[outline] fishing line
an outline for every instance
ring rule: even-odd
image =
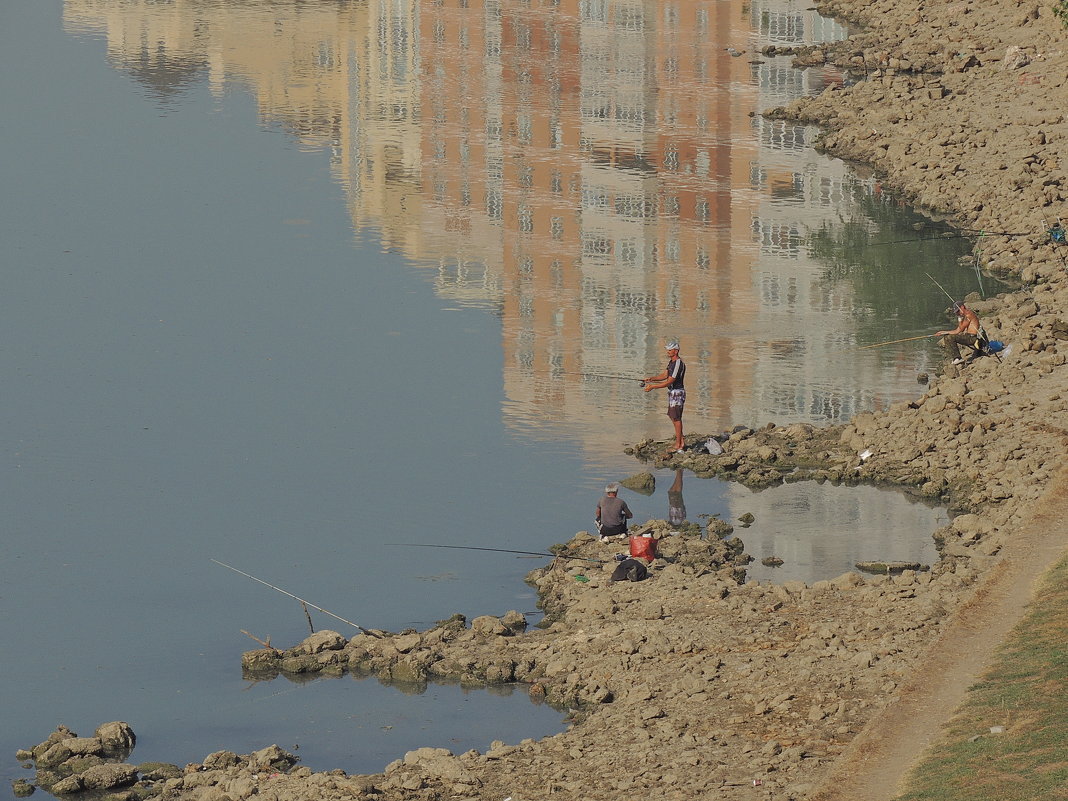
[[[366,634],[376,637],[381,636],[351,621],[337,615],[327,610],[276,586],[254,576],[222,562],[214,559],[209,559],[214,563],[258,582],[319,611],[356,628]]]
[[[869,246],[878,246],[911,243],[939,241],[966,238],[973,238],[987,236],[999,236],[1010,237],[1027,236],[1031,233],[996,232],[986,231],[975,229],[959,229],[963,231],[969,231],[973,233],[948,234],[930,237],[886,241],[884,242],[870,242],[866,244]]]
[[[575,556],[561,555],[545,552],[534,552],[518,550],[471,546],[450,545],[442,544],[408,543],[392,543],[395,545],[406,547],[420,547],[485,551],[520,554],[534,556],[543,556],[553,558],[570,559],[601,564],[608,564],[607,560],[599,560]]]
[[[569,375],[587,377],[595,377],[604,378],[627,381],[634,381],[643,382],[645,379],[617,375],[586,372],[560,371],[562,374]]]
[[[874,348],[892,344],[912,341],[929,338],[937,335],[934,334],[926,334],[922,335],[878,343],[862,346],[854,349],[859,350]]]
[[[956,303],[956,301],[945,289],[941,284],[928,273],[925,273],[930,280],[932,280],[939,289],[950,299],[951,303]]]
[[[887,345],[913,341],[932,337],[936,334],[926,334],[922,335],[914,336],[861,346],[829,351],[828,354],[851,353],[862,350],[880,347]]]
[[[924,238],[918,238],[866,243],[866,246],[879,246],[938,241],[945,241],[964,238],[971,238],[975,235],[969,234],[957,234],[955,235],[948,235]]]

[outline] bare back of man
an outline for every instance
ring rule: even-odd
[[[958,324],[955,329],[936,332],[935,336],[943,336],[942,344],[952,359],[954,364],[964,363],[977,357],[982,352],[983,342],[982,328],[978,316],[962,302],[956,302],[953,307],[957,315]],[[967,359],[963,358],[960,349],[961,345],[970,348],[972,352]]]

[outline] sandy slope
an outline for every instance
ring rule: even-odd
[[[880,801],[893,798],[907,771],[926,748],[936,741],[941,728],[964,699],[965,693],[991,661],[995,649],[1022,617],[1037,579],[1063,555],[1068,544],[1068,468],[1064,468],[1029,520],[1015,535],[1019,544],[987,575],[974,596],[956,615],[924,656],[914,675],[900,688],[898,697],[863,730],[836,764],[818,792],[809,797],[815,801]]]

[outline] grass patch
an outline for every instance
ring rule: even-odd
[[[1024,617],[997,652],[991,669],[970,689],[964,705],[948,723],[939,740],[906,779],[906,792],[897,801],[1047,801],[1068,799],[1068,557],[1057,564],[1044,577]],[[1004,733],[990,734],[991,726],[1004,726]]]

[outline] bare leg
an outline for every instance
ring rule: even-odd
[[[682,421],[681,420],[672,420],[675,432],[676,441],[675,446],[676,450],[682,450],[684,446],[683,431]]]

